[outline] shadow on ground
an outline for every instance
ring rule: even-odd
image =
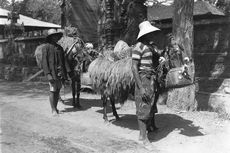
[[[159,128],[160,129],[156,132],[153,132],[149,134],[149,138],[153,143],[153,141],[157,141],[165,137],[173,131],[175,130],[179,132],[179,134],[184,135],[190,137],[201,136],[205,135],[203,133],[198,130],[202,129],[201,127],[193,125],[193,121],[189,120],[187,120],[177,115],[173,114],[157,114],[156,117],[156,124]],[[115,121],[117,120],[112,121],[112,124],[122,127],[131,129],[132,130],[139,130],[138,128],[136,115],[132,115],[128,114],[130,115],[125,115],[121,116],[121,120]]]
[[[80,103],[82,107],[80,108],[72,108],[74,107],[65,108],[65,110],[61,111],[65,113],[71,112],[82,111],[84,111],[91,108],[92,107],[100,107],[102,110],[102,103],[100,99],[90,99],[80,98]],[[72,106],[72,98],[70,98],[63,101],[65,102],[63,104],[65,105]]]

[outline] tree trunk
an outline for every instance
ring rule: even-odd
[[[173,19],[173,35],[176,41],[184,50],[185,55],[191,59],[193,58],[193,12],[194,0],[174,0],[174,7],[175,7]],[[180,110],[196,110],[197,106],[197,103],[195,99],[195,84],[184,87],[178,88],[177,88],[169,90],[168,94],[167,105],[168,106],[175,109]],[[194,80],[195,69],[194,68],[194,63],[192,59],[190,65],[192,66],[191,69],[190,77]]]
[[[66,25],[66,4],[65,0],[62,0],[62,2],[60,6],[61,8],[61,28],[64,29]]]
[[[113,42],[113,24],[114,12],[113,7],[114,9],[114,0],[105,0],[106,10],[106,15],[105,13],[106,19],[106,24],[105,28],[106,38],[106,42],[108,46],[108,48],[112,48]]]

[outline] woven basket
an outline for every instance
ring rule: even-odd
[[[190,85],[194,83],[194,65],[190,65],[189,64],[188,69],[189,78],[184,76],[183,73],[184,68],[182,67],[174,68],[170,69],[166,76],[166,85],[165,83],[166,88],[176,88],[185,86]]]

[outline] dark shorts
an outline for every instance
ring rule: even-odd
[[[136,112],[137,118],[143,120],[147,120],[152,117],[153,117],[154,113],[157,113],[157,109],[155,97],[155,92],[154,77],[148,77],[145,75],[140,74],[141,79],[143,87],[144,87],[147,93],[150,97],[150,103],[148,104],[143,101],[141,97],[140,90],[136,85],[135,90],[135,94]]]

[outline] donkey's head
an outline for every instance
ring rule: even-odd
[[[175,38],[172,34],[168,34],[167,36],[166,49],[166,54],[168,55],[168,59],[172,65],[170,66],[174,67],[178,67],[181,66],[185,64],[188,64],[190,61],[189,57],[187,56],[184,48]]]
[[[85,42],[81,39],[77,37],[76,39],[75,37],[75,41],[71,46],[67,52],[67,55],[68,59],[71,63],[71,65],[75,67],[74,69],[82,70],[83,69],[81,68],[86,69],[85,67],[89,64],[87,63],[91,63],[91,61],[95,59],[95,54],[97,57],[98,53],[96,51],[91,48],[88,48],[88,45],[84,43]]]

